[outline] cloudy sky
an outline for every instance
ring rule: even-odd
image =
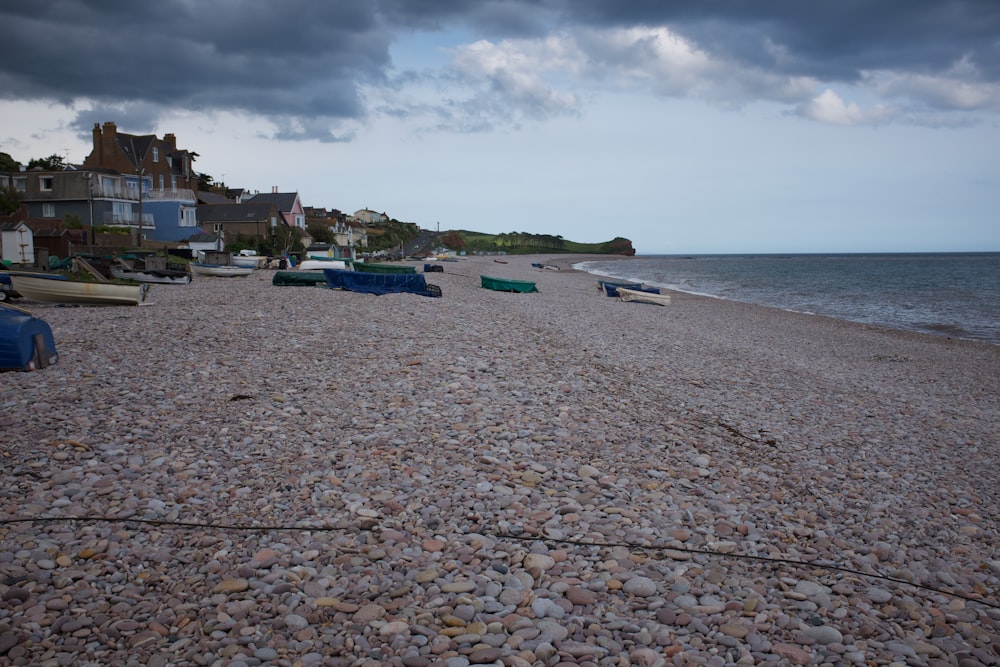
[[[45,0],[0,0],[0,149],[23,163],[56,153],[78,163],[90,152],[92,125],[114,120],[122,132],[176,134],[179,146],[200,154],[195,168],[232,187],[299,192],[304,204],[351,211],[367,207],[428,228],[557,234],[586,243],[627,236],[640,253],[1000,250],[1000,4],[994,0],[425,0]]]

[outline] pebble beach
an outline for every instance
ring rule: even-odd
[[[624,302],[598,293],[595,277],[570,268],[591,257],[512,256],[443,262],[444,272],[425,274],[444,296],[369,295],[310,287],[274,286],[268,269],[244,278],[197,277],[189,286],[154,285],[139,307],[71,307],[15,301],[51,325],[59,353],[58,364],[37,372],[0,374],[0,665],[397,666],[586,666],[783,665],[1000,666],[1000,346],[916,334],[679,293],[665,306]],[[538,293],[498,293],[479,287],[481,275],[535,281]],[[561,271],[537,270],[531,262],[557,263]]]

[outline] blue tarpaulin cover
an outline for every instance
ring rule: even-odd
[[[38,370],[56,363],[57,357],[55,343],[51,329],[47,322],[24,311],[0,304],[0,370]]]
[[[348,270],[334,269],[323,269],[327,287],[331,288],[379,295],[391,293],[411,293],[427,296],[437,297],[441,296],[440,288],[434,285],[427,285],[423,274],[367,273]]]

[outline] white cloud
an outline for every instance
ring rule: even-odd
[[[886,71],[866,73],[866,83],[884,97],[906,98],[931,108],[946,111],[1000,110],[1000,84],[983,80],[977,67],[965,58],[940,75],[893,72]]]
[[[888,120],[892,115],[892,110],[888,107],[879,104],[866,110],[856,103],[847,103],[832,89],[827,89],[799,109],[800,114],[810,119],[829,124],[846,126],[876,124]]]

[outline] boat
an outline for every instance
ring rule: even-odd
[[[0,304],[0,371],[8,371],[12,370],[27,371],[39,370],[56,363],[58,359],[54,338],[49,324],[25,310],[10,305]]]
[[[327,288],[380,295],[392,293],[410,293],[433,297],[441,297],[440,287],[427,283],[423,274],[381,273],[368,273],[357,271],[334,269],[325,269],[323,273],[326,279]]]
[[[497,291],[527,293],[538,292],[535,282],[499,278],[481,275],[481,286],[484,288]]]
[[[669,294],[663,294],[658,291],[654,292],[646,290],[637,290],[619,287],[618,291],[621,301],[648,303],[665,306],[670,304],[671,298]]]
[[[326,278],[321,271],[286,271],[280,270],[275,272],[272,281],[272,285],[283,286],[321,286],[326,287]]]
[[[254,269],[259,268],[266,259],[265,257],[257,255],[256,251],[243,250],[238,253],[231,255],[231,264],[235,266],[246,267]]]
[[[111,265],[109,270],[113,278],[131,280],[142,283],[161,284],[189,284],[192,278],[190,272],[173,269],[135,269],[124,266]]]
[[[444,267],[438,264],[425,263],[423,267],[424,273],[435,272],[439,272],[444,273]]]
[[[71,304],[106,305],[137,305],[145,300],[149,288],[149,284],[136,284],[132,285],[103,282],[89,282],[75,281],[47,276],[43,277],[21,273],[11,273],[11,279],[14,289],[26,299],[43,302]]]
[[[370,263],[355,263],[354,270],[358,272],[375,273],[402,274],[415,274],[416,270],[414,266]]]
[[[495,259],[493,260],[495,263],[502,264],[508,264],[508,261],[504,260]]]
[[[609,297],[620,297],[618,290],[624,288],[638,290],[642,289],[642,283],[626,282],[619,282],[598,280],[598,290],[604,293]]]
[[[320,271],[327,268],[336,269],[347,269],[347,263],[341,260],[323,259],[305,259],[295,268],[301,271]]]
[[[199,262],[191,262],[190,267],[192,272],[198,275],[218,277],[233,277],[248,276],[252,274],[255,269],[248,267],[244,267],[232,265],[216,264],[211,264]]]
[[[5,272],[0,272],[0,302],[8,301],[8,300],[20,297],[20,294],[15,291],[12,285],[9,274]]]

